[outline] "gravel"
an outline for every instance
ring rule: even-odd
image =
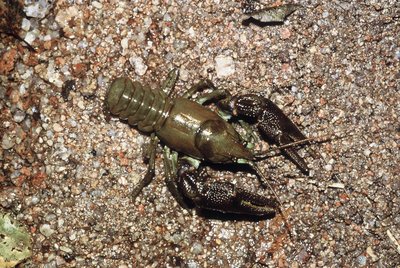
[[[235,72],[235,67],[233,58],[229,56],[219,55],[216,57],[215,58],[215,71],[218,78],[221,78],[229,76],[234,74]]]
[[[282,24],[268,25],[243,24],[242,1],[139,1],[47,1],[29,2],[25,8],[31,15],[23,20],[19,34],[37,50],[32,52],[16,39],[4,35],[0,44],[0,211],[13,214],[30,231],[32,239],[32,257],[25,263],[26,267],[358,267],[400,267],[400,165],[400,26],[398,1],[330,1],[308,0]],[[311,176],[305,176],[283,156],[272,157],[261,164],[279,197],[287,223],[279,213],[272,219],[255,220],[182,209],[165,187],[162,154],[156,156],[156,177],[134,201],[130,195],[136,183],[145,174],[147,167],[143,162],[143,147],[150,138],[124,123],[103,113],[104,97],[112,79],[125,75],[157,88],[172,68],[179,68],[182,74],[175,91],[179,95],[200,79],[210,79],[219,87],[225,87],[234,94],[261,93],[277,103],[308,136],[322,140],[299,150],[312,168]],[[217,171],[212,179],[230,179],[243,187],[268,195],[269,191],[261,189],[253,174]]]

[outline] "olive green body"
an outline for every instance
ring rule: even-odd
[[[127,78],[117,78],[111,86],[106,98],[106,104],[111,113],[127,121],[130,125],[137,126],[139,130],[146,132],[155,132],[159,139],[167,146],[174,150],[198,159],[204,159],[216,163],[228,163],[235,162],[239,159],[244,159],[253,160],[254,156],[244,145],[237,131],[217,114],[209,109],[195,102],[185,98],[178,98],[172,99],[168,97],[161,91],[154,91],[147,86],[143,86],[137,82],[132,82]]]
[[[253,155],[243,144],[239,135],[234,128],[214,112],[195,102],[184,98],[177,98],[173,100],[173,105],[165,122],[161,128],[155,134],[169,147],[175,150],[199,159],[205,159],[215,163],[224,163],[235,162],[238,158],[253,159]]]

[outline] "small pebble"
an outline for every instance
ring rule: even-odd
[[[64,252],[72,254],[71,253],[73,252],[72,249],[71,249],[68,247],[64,246],[60,246],[60,250]]]
[[[28,118],[26,118],[23,122],[21,126],[24,131],[27,132],[31,129],[32,125],[31,123],[32,123],[30,119]]]
[[[188,81],[189,79],[189,72],[185,69],[181,69],[179,74],[179,78],[183,81]]]
[[[17,56],[17,50],[15,49],[10,49],[0,56],[0,74],[4,73],[5,74],[13,70],[16,62]],[[14,103],[18,102],[19,98],[19,95],[18,90],[13,90],[10,95],[10,100]],[[5,94],[0,94],[3,95]]]
[[[95,1],[94,2],[93,0],[92,4],[95,8],[100,9],[104,6],[99,2]]]
[[[368,157],[371,153],[371,150],[369,149],[365,149],[363,152],[364,155]]]
[[[31,200],[31,204],[34,205],[38,204],[40,200],[37,196],[32,196]]]
[[[66,263],[65,259],[59,256],[56,256],[56,266],[59,267],[64,267],[64,266]]]
[[[6,132],[3,136],[2,143],[2,148],[5,150],[11,149],[15,144],[13,140],[11,138]]]
[[[17,110],[14,114],[13,118],[15,122],[19,123],[23,121],[25,117],[26,114],[24,114],[26,113],[20,110]]]
[[[395,52],[395,56],[397,60],[400,60],[400,50],[398,50]]]
[[[63,127],[59,124],[58,123],[54,123],[53,126],[53,130],[57,132],[59,132],[63,131]]]
[[[32,32],[27,32],[27,34],[26,34],[24,39],[28,44],[32,44],[36,38],[36,35]]]
[[[38,18],[44,18],[49,9],[52,7],[54,1],[40,0],[37,1],[25,1],[30,4],[26,6],[25,6],[24,10],[26,15],[29,17]]]
[[[129,58],[129,61],[134,68],[137,75],[143,76],[146,72],[148,67],[145,64],[142,58],[140,57],[135,57],[137,56]]]
[[[187,31],[188,35],[193,38],[196,37],[196,33],[194,29],[192,28],[194,27],[190,27]]]
[[[69,239],[72,241],[74,241],[76,238],[76,232],[75,231],[71,231],[73,232],[69,235]]]
[[[173,243],[178,244],[179,244],[179,243],[182,239],[182,235],[178,233],[177,233],[173,235],[172,238]]]
[[[200,266],[199,264],[192,260],[189,260],[187,264],[187,267],[190,268],[199,268]]]
[[[197,254],[195,255],[201,254],[203,250],[203,246],[200,243],[196,242],[192,245],[192,250],[193,254]]]
[[[39,229],[40,233],[47,237],[51,236],[55,231],[51,228],[49,224],[44,224],[39,227]]]
[[[45,219],[46,221],[50,222],[56,219],[57,217],[55,214],[51,213],[47,215],[46,214]]]
[[[121,41],[121,45],[123,49],[129,48],[128,47],[129,43],[129,39],[127,38],[123,38]]]
[[[331,166],[333,165],[328,164],[324,166],[324,169],[327,171],[331,171],[333,167]]]
[[[342,183],[333,183],[331,184],[327,187],[333,188],[344,189],[345,187],[346,186]]]
[[[362,255],[361,255],[357,257],[357,261],[360,266],[365,266],[367,262],[367,260],[366,256]]]
[[[23,18],[22,21],[21,29],[23,29],[25,31],[29,31],[29,30],[31,26],[31,24],[29,20],[25,18]]]
[[[68,121],[71,127],[73,127],[73,128],[77,126],[77,122],[75,120],[71,119],[68,120]]]
[[[280,37],[284,40],[288,39],[288,37],[289,39],[291,35],[291,31],[287,28],[283,28],[280,32]]]
[[[81,92],[84,97],[89,97],[94,95],[96,91],[97,87],[97,81],[95,80],[86,81],[86,82],[84,86],[79,88],[80,93]]]
[[[85,110],[86,107],[85,106],[84,101],[80,100],[80,102],[79,100],[77,104],[80,109]]]
[[[52,260],[44,264],[44,268],[57,268],[56,260]]]
[[[220,78],[224,77],[229,76],[235,73],[235,65],[232,57],[229,56],[219,55],[216,57],[215,58],[215,69],[218,77]]]
[[[123,38],[121,41],[121,46],[123,49],[122,55],[126,55],[128,51],[127,48],[128,50],[129,43],[129,39],[127,38]]]

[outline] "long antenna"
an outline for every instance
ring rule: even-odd
[[[292,236],[290,230],[290,226],[282,210],[283,205],[282,204],[276,192],[268,181],[268,180],[264,175],[256,163],[252,161],[248,161],[248,163],[258,175],[263,186],[269,188],[275,197],[279,205],[278,208],[278,210],[282,217],[285,225],[287,228],[290,239],[292,239]]]
[[[303,139],[278,146],[275,148],[262,152],[256,152],[255,155],[256,160],[261,160],[266,159],[266,158],[275,156],[276,153],[283,149],[300,145],[312,142],[319,143],[329,142],[329,141],[341,139],[347,136],[330,137],[329,135],[323,135],[325,136],[316,137],[312,137]]]

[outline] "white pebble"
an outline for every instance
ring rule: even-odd
[[[68,121],[71,127],[76,127],[77,126],[77,122],[75,120],[71,119],[68,120]]]
[[[371,150],[369,149],[365,149],[363,152],[364,155],[368,157],[371,153]]]
[[[29,31],[29,30],[31,26],[31,24],[29,20],[25,18],[23,18],[21,28],[25,31]]]
[[[36,1],[26,1],[29,2],[33,2],[25,7],[24,10],[27,16],[29,17],[40,18],[44,18],[47,12],[53,5],[52,1],[40,0]]]
[[[40,233],[47,237],[51,236],[55,231],[51,228],[49,224],[44,224],[39,227],[39,229]]]
[[[229,56],[219,55],[215,58],[215,68],[217,75],[217,77],[221,78],[224,77],[231,75],[235,73],[235,67],[234,63],[233,58]]]
[[[56,267],[60,267],[65,265],[63,264],[67,264],[66,263],[65,259],[59,256],[56,256]]]
[[[324,169],[327,171],[331,171],[333,167],[331,166],[333,165],[328,164],[324,166]]]
[[[80,109],[84,110],[85,108],[84,102],[81,100],[80,101],[79,100],[77,104]]]
[[[74,231],[69,235],[69,239],[72,241],[74,241],[76,238],[76,232]]]
[[[40,199],[36,196],[32,196],[31,203],[32,201],[32,205],[35,205],[39,203]]]
[[[397,60],[400,60],[400,50],[397,50],[395,53],[395,58],[396,56]]]
[[[189,80],[189,72],[185,69],[181,69],[179,75],[179,76],[181,80],[186,82],[187,81]]]
[[[241,34],[239,38],[242,43],[246,43],[247,42],[247,38],[246,34]]]
[[[11,149],[14,145],[15,144],[13,140],[11,138],[7,133],[5,133],[2,140],[2,148],[5,150]]]
[[[122,185],[128,185],[128,183],[125,177],[121,177],[118,179],[118,183]]]
[[[191,251],[196,255],[201,254],[203,251],[203,247],[200,243],[196,242],[195,242],[192,247]]]
[[[129,59],[129,61],[134,68],[136,73],[141,76],[143,76],[146,72],[148,67],[145,64],[142,58],[134,56]]]
[[[194,29],[192,28],[194,27],[190,27],[187,32],[190,37],[192,38],[196,37],[196,33]]]
[[[127,49],[129,44],[129,39],[127,38],[123,38],[121,41],[121,45],[123,49]]]
[[[58,219],[57,224],[58,228],[63,227],[65,221],[62,219]]]
[[[23,121],[25,117],[25,113],[23,111],[19,110],[17,110],[13,116],[13,118],[15,122],[19,123]]]
[[[72,249],[69,248],[64,246],[60,246],[60,250],[71,254],[73,252]]]
[[[123,50],[122,51],[122,55],[126,55],[128,53],[129,39],[127,38],[123,38],[121,41],[121,46]]]
[[[35,39],[36,39],[36,35],[32,32],[27,32],[27,33],[24,39],[28,44],[32,44]]]
[[[58,123],[54,123],[53,126],[53,130],[57,132],[59,132],[63,131],[63,127],[59,124]]]
[[[342,183],[333,183],[331,184],[327,187],[333,188],[344,189],[345,187],[346,186]]]
[[[99,2],[95,1],[93,2],[92,3],[92,4],[95,8],[100,9],[104,6]]]

